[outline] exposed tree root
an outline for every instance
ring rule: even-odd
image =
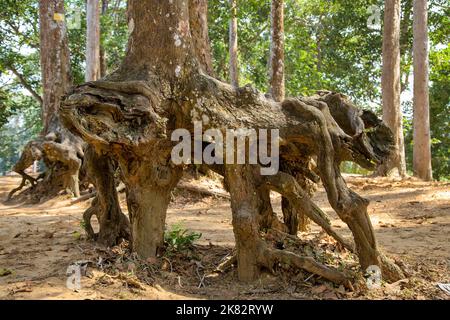
[[[266,248],[264,253],[267,267],[272,267],[278,263],[296,268],[302,269],[322,277],[336,284],[342,284],[348,288],[351,288],[351,282],[350,278],[346,277],[343,273],[322,264],[309,257],[303,257],[296,254],[292,252],[276,249],[272,249]]]
[[[87,171],[89,175],[93,180],[96,188],[96,195],[89,208],[83,214],[84,227],[88,237],[108,246],[112,246],[118,243],[122,239],[131,240],[130,225],[128,220],[121,210],[116,187],[116,183],[114,174],[116,170],[116,165],[112,159],[106,155],[98,155],[93,148],[88,147],[85,154],[85,159],[87,162]],[[97,217],[100,228],[99,233],[95,233],[91,224],[91,220],[93,215]]]
[[[176,188],[179,189],[187,190],[192,192],[196,192],[202,194],[211,196],[218,197],[226,199],[230,199],[230,197],[228,194],[221,192],[217,192],[213,191],[203,188],[186,184],[187,183],[179,183]]]
[[[217,272],[224,273],[234,265],[237,264],[237,257],[236,253],[233,253],[233,254],[227,257],[226,257],[224,261],[218,265],[215,271]]]
[[[11,200],[15,193],[23,189],[27,181],[31,181],[31,186],[30,190],[26,190],[32,197],[33,201],[38,201],[43,198],[57,195],[60,190],[64,190],[74,197],[80,197],[80,182],[83,178],[81,169],[83,158],[83,144],[81,140],[65,130],[61,132],[53,132],[29,142],[23,149],[21,156],[12,169],[21,175],[23,179],[19,187],[11,191],[7,200]],[[25,170],[29,168],[34,162],[42,159],[48,169],[36,179],[26,174]]]
[[[226,167],[226,174],[229,179],[231,199],[233,215],[233,226],[235,232],[239,278],[244,281],[252,281],[258,277],[260,268],[263,267],[273,271],[275,265],[282,263],[294,267],[303,269],[307,271],[321,276],[335,283],[348,285],[349,280],[345,275],[338,271],[323,265],[308,257],[302,257],[291,252],[270,248],[260,236],[257,215],[257,205],[260,200],[255,191],[257,189],[254,178],[255,170],[250,166],[240,165]]]
[[[24,172],[17,172],[22,176],[22,180],[21,183],[18,187],[11,190],[9,194],[8,193],[7,201],[10,201],[15,193],[23,189],[26,185],[27,181],[29,181],[31,185],[31,189],[32,188],[36,185],[37,181],[37,179],[35,179]]]
[[[268,176],[264,178],[269,187],[286,197],[295,208],[323,228],[326,232],[347,249],[354,253],[354,245],[350,243],[336,232],[332,227],[328,218],[319,207],[312,202],[309,197],[300,187],[295,179],[289,175],[281,172],[273,176]]]

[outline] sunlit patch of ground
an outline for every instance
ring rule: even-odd
[[[234,240],[231,223],[230,205],[226,199],[199,196],[185,191],[177,191],[168,213],[168,226],[181,225],[186,228],[203,234],[194,249],[153,261],[140,261],[121,248],[109,249],[98,247],[93,243],[85,240],[80,222],[82,213],[88,206],[88,202],[70,205],[70,199],[62,197],[36,205],[26,205],[18,203],[0,204],[0,298],[5,299],[230,299],[238,298],[297,299],[319,298],[324,299],[446,299],[450,298],[435,286],[437,282],[450,283],[450,185],[442,183],[424,183],[411,179],[401,182],[391,179],[371,179],[360,177],[348,177],[347,181],[354,190],[370,200],[369,212],[381,248],[400,262],[410,275],[408,279],[370,292],[351,291],[336,287],[317,278],[300,272],[281,272],[277,275],[263,274],[261,280],[251,285],[238,283],[235,268],[223,274],[213,273],[214,268],[232,251]],[[77,292],[68,289],[66,285],[68,265],[81,260],[90,260],[87,272],[82,278],[82,288]],[[324,191],[320,189],[313,199],[332,217],[332,223],[343,235],[350,236],[348,229],[335,215],[327,203]],[[19,177],[0,177],[0,201],[5,200],[8,192],[20,183]],[[313,226],[307,238],[329,241],[320,234],[320,228]],[[201,184],[213,190],[220,189],[220,184],[202,179]],[[280,197],[274,194],[274,209],[280,213]],[[126,212],[124,198],[121,202]]]

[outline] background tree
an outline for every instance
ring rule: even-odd
[[[39,45],[43,95],[42,102],[42,116],[43,128],[41,136],[31,141],[25,146],[19,159],[12,169],[23,177],[19,187],[10,192],[8,199],[25,186],[26,180],[31,183],[35,201],[43,197],[56,195],[61,189],[65,189],[75,197],[80,196],[79,183],[79,176],[83,155],[83,143],[81,139],[75,136],[62,127],[58,111],[63,97],[72,85],[72,81],[70,69],[70,60],[65,15],[64,1],[47,1],[41,0],[39,6],[40,46]],[[30,176],[24,171],[37,160],[44,160],[47,170],[37,178]]]
[[[237,0],[230,0],[230,8],[231,16],[229,24],[229,71],[231,84],[234,86],[239,86],[239,69],[238,46],[238,31],[237,8]]]
[[[86,72],[85,81],[91,81],[96,80],[100,78],[102,66],[101,66],[100,43],[100,0],[87,0],[86,5],[86,26],[87,24],[86,33]]]
[[[42,113],[41,104],[42,90],[39,49],[39,0],[26,0],[18,2],[10,0],[5,0],[0,15],[0,137],[0,172],[5,173],[10,171],[13,165],[20,157],[23,148],[29,141],[38,137],[42,129]],[[126,14],[126,1],[113,1],[102,17],[101,43],[108,55],[105,69],[115,69],[122,58],[125,50],[127,36]],[[86,13],[84,0],[65,0],[66,19],[71,27],[67,32],[69,40],[70,59],[73,83],[78,84],[85,80],[86,41],[79,41],[86,37]],[[17,75],[12,72],[10,66],[14,67]],[[40,169],[44,170],[45,166],[41,163]],[[72,22],[79,22],[79,25]]]
[[[384,176],[389,175],[392,169],[397,169],[400,176],[406,176],[405,148],[404,146],[403,119],[400,101],[401,88],[400,69],[400,0],[385,0],[384,24],[383,39],[383,58],[382,87],[383,120],[391,130],[394,136],[395,144],[395,148],[390,159],[377,168],[377,174]]]
[[[414,126],[414,142],[413,163],[414,175],[424,180],[432,180],[431,157],[431,146],[429,106],[429,80],[428,35],[428,16],[427,11],[428,4],[427,0],[414,0],[414,55],[413,59],[414,63],[414,118],[413,122]]]
[[[275,101],[282,101],[285,96],[285,87],[284,64],[284,0],[272,0],[271,5],[271,41],[269,65],[270,93],[272,97]]]

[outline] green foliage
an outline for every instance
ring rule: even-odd
[[[368,9],[371,4],[379,4],[380,1],[357,0],[353,1],[303,0],[287,0],[285,6],[285,27],[286,85],[288,95],[306,95],[323,88],[339,91],[361,101],[379,100],[379,82],[381,58],[381,32],[367,29]],[[270,41],[270,0],[258,1],[253,0],[238,2],[238,31],[241,84],[251,83],[264,92],[268,92],[268,64]],[[220,78],[228,79],[228,38],[229,2],[225,0],[209,2],[209,24],[215,71]]]
[[[40,116],[40,105],[31,97],[22,94],[18,94],[15,96],[11,97],[5,101],[1,102],[1,106],[10,111],[9,121],[0,127],[0,175],[4,174],[9,171],[18,159],[19,159],[22,148],[29,140],[37,135],[41,130],[41,121],[36,121]],[[20,109],[20,113],[15,112]]]
[[[440,180],[450,178],[450,132],[449,134],[450,121],[450,43],[444,49],[432,52],[431,59],[432,71],[430,75],[430,79],[432,83],[430,90],[430,122],[432,142],[432,154],[433,156],[432,163],[434,178]]]
[[[167,246],[167,252],[180,252],[185,250],[191,247],[195,241],[201,238],[202,234],[194,232],[190,232],[186,229],[185,229],[180,225],[174,225],[171,229],[165,232],[164,239]]]

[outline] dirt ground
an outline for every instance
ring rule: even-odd
[[[239,283],[234,268],[225,273],[214,273],[214,269],[226,257],[232,253],[234,242],[229,201],[223,198],[205,197],[185,191],[176,191],[168,213],[167,223],[169,227],[177,225],[203,234],[194,247],[185,252],[169,255],[143,263],[123,247],[104,248],[86,240],[80,222],[83,211],[89,206],[89,202],[70,205],[70,199],[64,196],[35,205],[4,202],[9,191],[19,184],[19,177],[0,177],[0,299],[280,299],[450,299],[448,295],[437,287],[437,283],[450,283],[450,183],[425,183],[410,179],[401,182],[393,179],[372,179],[349,175],[346,180],[354,190],[370,200],[369,212],[381,250],[399,262],[409,277],[394,284],[383,284],[383,288],[371,290],[358,289],[350,290],[335,286],[312,275],[291,271],[280,271],[276,274],[264,273],[260,280],[250,285]],[[82,278],[80,290],[74,291],[66,287],[68,266],[79,260],[89,261],[86,274]],[[344,236],[350,236],[348,229],[335,215],[326,201],[324,191],[319,188],[314,200],[332,219],[332,223]],[[300,238],[326,238],[318,226],[313,226],[309,234],[299,234]],[[204,179],[199,182],[192,182],[214,190],[219,189],[221,184]],[[280,197],[273,194],[274,209],[280,213]],[[125,201],[122,197],[122,204],[126,213]]]

